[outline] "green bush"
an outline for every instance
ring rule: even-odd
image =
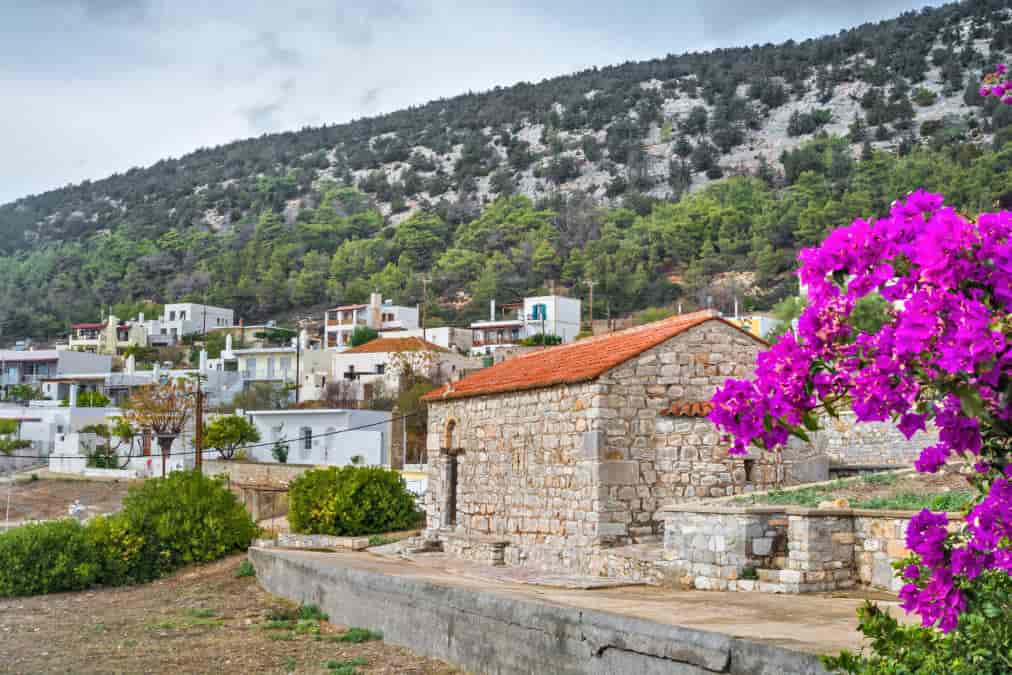
[[[14,528],[0,535],[0,596],[17,596],[77,590],[89,587],[99,579],[101,568],[98,551],[89,540],[86,528],[75,520],[65,519]]]
[[[857,675],[895,674],[900,675],[1003,675],[1012,672],[1012,610],[1008,600],[1012,587],[1012,577],[1000,570],[989,570],[977,578],[973,594],[967,594],[968,606],[960,617],[958,627],[948,634],[932,628],[902,624],[888,612],[869,602],[858,610],[859,630],[865,637],[866,649],[859,653],[844,651],[836,656],[823,656],[823,661],[829,670]]]
[[[406,488],[404,481],[397,472],[378,467],[345,466],[308,471],[291,483],[289,493],[289,522],[293,530],[300,533],[354,536],[380,533],[410,528],[418,522],[419,515],[415,507],[415,498]]]
[[[127,530],[145,538],[145,554],[156,560],[158,573],[164,573],[188,564],[214,560],[236,551],[245,550],[256,535],[257,528],[244,507],[225,486],[223,479],[209,477],[194,471],[176,471],[163,479],[149,480],[131,489],[125,499],[121,517],[125,519]]]
[[[223,480],[189,472],[174,472],[164,479],[152,479],[132,488],[125,499],[123,511],[114,515],[95,518],[84,526],[70,519],[20,527],[0,535],[0,596],[25,595],[84,589],[95,584],[116,585],[148,581],[186,564],[210,561],[247,547],[256,534],[256,527],[245,509],[225,486]]]

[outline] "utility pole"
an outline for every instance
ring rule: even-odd
[[[584,280],[584,283],[589,289],[590,294],[589,297],[590,304],[589,309],[589,319],[591,335],[593,336],[594,329],[593,322],[593,312],[594,286],[598,283],[593,280]]]
[[[426,274],[422,274],[420,279],[422,284],[422,288],[423,292],[422,297],[420,316],[421,320],[422,336],[423,342],[427,341],[426,336],[426,315],[427,293],[427,285],[430,280]]]
[[[196,394],[195,437],[195,469],[198,473],[202,473],[203,436],[204,396],[200,379],[198,376],[198,388]]]
[[[300,367],[301,345],[301,330],[296,337],[296,374],[295,391],[296,405],[300,404],[300,387],[301,383],[300,378]]]

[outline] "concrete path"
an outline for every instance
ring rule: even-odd
[[[889,594],[849,592],[796,595],[672,590],[649,586],[631,586],[586,590],[558,588],[511,582],[475,572],[469,565],[437,555],[431,557],[417,556],[411,560],[398,560],[365,552],[325,553],[269,549],[272,555],[339,568],[353,569],[425,581],[442,586],[467,589],[515,599],[531,599],[564,607],[605,612],[681,627],[715,632],[751,641],[814,654],[835,653],[842,649],[859,650],[862,638],[857,631],[856,610],[869,598],[898,617],[905,617],[894,596]]]

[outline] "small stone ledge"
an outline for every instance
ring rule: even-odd
[[[677,503],[665,505],[657,513],[657,517],[662,520],[669,516],[673,518],[686,513],[725,515],[760,515],[777,514],[816,517],[867,517],[912,519],[919,511],[903,510],[845,508],[827,508],[773,505],[730,506],[722,504]],[[957,512],[947,513],[950,520],[963,520],[963,515]]]
[[[369,547],[369,537],[343,537],[330,535],[314,534],[279,533],[276,538],[273,545],[279,548],[304,549],[329,549],[352,550],[363,550]]]

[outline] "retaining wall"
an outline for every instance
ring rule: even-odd
[[[269,549],[251,548],[248,554],[257,571],[258,580],[267,591],[298,603],[316,603],[337,623],[383,631],[385,641],[424,655],[446,660],[471,672],[504,675],[543,673],[558,675],[635,673],[643,675],[706,675],[728,673],[737,675],[826,674],[817,656],[752,642],[717,633],[668,625],[626,616],[552,604],[469,589],[438,585],[424,580],[337,566],[314,558]]]
[[[848,588],[859,584],[874,589],[896,591],[904,585],[895,576],[892,563],[910,555],[905,545],[906,528],[914,513],[905,511],[854,509],[820,509],[796,507],[670,505],[665,515],[664,559],[659,563],[684,585],[704,590],[727,590],[784,593],[818,592]],[[954,528],[961,527],[962,519],[959,514],[948,514]]]

